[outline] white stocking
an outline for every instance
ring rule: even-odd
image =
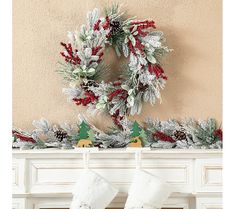
[[[170,185],[166,183],[156,176],[153,175],[145,171],[137,169],[132,183],[128,193],[128,197],[125,205],[125,209],[154,209],[161,208],[164,202],[165,201],[166,201],[170,194],[172,190]]]
[[[105,209],[105,207],[107,207],[118,192],[118,190],[114,187],[102,177],[98,174],[88,169],[84,169],[75,186],[75,188],[73,194],[73,199],[71,204],[70,209]]]

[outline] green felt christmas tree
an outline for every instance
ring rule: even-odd
[[[142,144],[143,148],[147,142],[147,135],[145,131],[144,130],[143,128],[140,133],[140,136],[142,140],[141,139]]]
[[[95,139],[95,134],[93,130],[91,128],[88,132],[88,136],[90,140],[94,141]]]
[[[79,134],[79,140],[83,139],[87,139],[89,136],[88,132],[90,129],[88,125],[83,121],[82,122],[80,125]]]
[[[88,124],[83,121],[82,122],[80,125],[78,140],[78,142],[77,146],[80,147],[90,147],[94,144],[92,142],[94,138],[94,134],[92,130],[90,128]]]
[[[131,133],[131,138],[132,138],[140,136],[140,133],[142,129],[140,128],[139,124],[135,121],[132,128]]]
[[[133,126],[131,132],[131,136],[129,137],[131,137],[129,145],[129,147],[142,147],[143,145],[141,137],[142,131],[142,130],[137,122],[135,121],[133,124]]]

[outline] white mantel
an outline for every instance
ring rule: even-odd
[[[164,150],[160,150],[144,150],[142,153],[142,168],[163,178],[174,187],[174,192],[165,204],[165,207],[191,209],[222,209],[222,150],[184,150],[180,149]],[[13,209],[20,209],[59,208],[68,208],[72,197],[71,192],[79,173],[83,167],[82,151],[76,150],[62,150],[46,149],[44,150],[13,150]],[[118,149],[106,149],[108,150],[91,151],[90,156],[89,167],[99,173],[113,183],[119,188],[120,192],[110,205],[109,207],[123,207],[125,202],[126,196],[135,168],[135,156],[132,150]]]

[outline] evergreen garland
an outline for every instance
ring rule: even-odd
[[[142,127],[135,122],[127,120],[123,121],[122,125],[123,129],[115,127],[110,128],[109,131],[105,132],[98,129],[82,118],[79,124],[70,125],[66,123],[59,125],[51,125],[47,120],[43,119],[37,121],[33,121],[33,125],[37,128],[31,132],[27,132],[16,128],[12,130],[13,139],[12,148],[29,149],[42,149],[47,148],[72,149],[77,144],[77,140],[81,135],[79,127],[87,128],[82,124],[86,124],[90,126],[93,140],[93,146],[106,149],[109,148],[124,148],[128,146],[132,137],[139,135],[144,138],[144,146],[153,148],[162,149],[222,149],[223,141],[223,133],[221,127],[218,127],[215,119],[209,118],[208,120],[198,121],[193,119],[189,119],[182,121],[178,121],[174,119],[170,119],[166,121],[162,121],[153,119],[147,119]],[[88,138],[87,134],[83,136],[83,138]],[[60,133],[58,138],[58,129]]]

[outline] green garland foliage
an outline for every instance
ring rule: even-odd
[[[115,127],[110,128],[106,133],[98,129],[87,121],[82,121],[78,124],[71,125],[66,123],[59,125],[50,124],[47,120],[43,119],[36,121],[32,121],[35,128],[33,131],[29,132],[14,128],[12,132],[13,137],[12,146],[13,148],[28,149],[41,149],[54,147],[61,149],[73,149],[76,144],[78,137],[87,138],[90,133],[79,128],[85,126],[81,124],[89,125],[93,140],[94,146],[105,149],[110,148],[126,148],[131,141],[131,137],[140,136],[144,139],[144,146],[159,149],[222,149],[223,141],[223,135],[221,127],[218,126],[215,119],[209,118],[208,120],[198,121],[193,119],[189,119],[182,121],[178,121],[174,119],[170,119],[166,121],[162,121],[155,119],[147,119],[142,127],[136,122],[125,120],[122,125],[123,129],[119,129]]]

